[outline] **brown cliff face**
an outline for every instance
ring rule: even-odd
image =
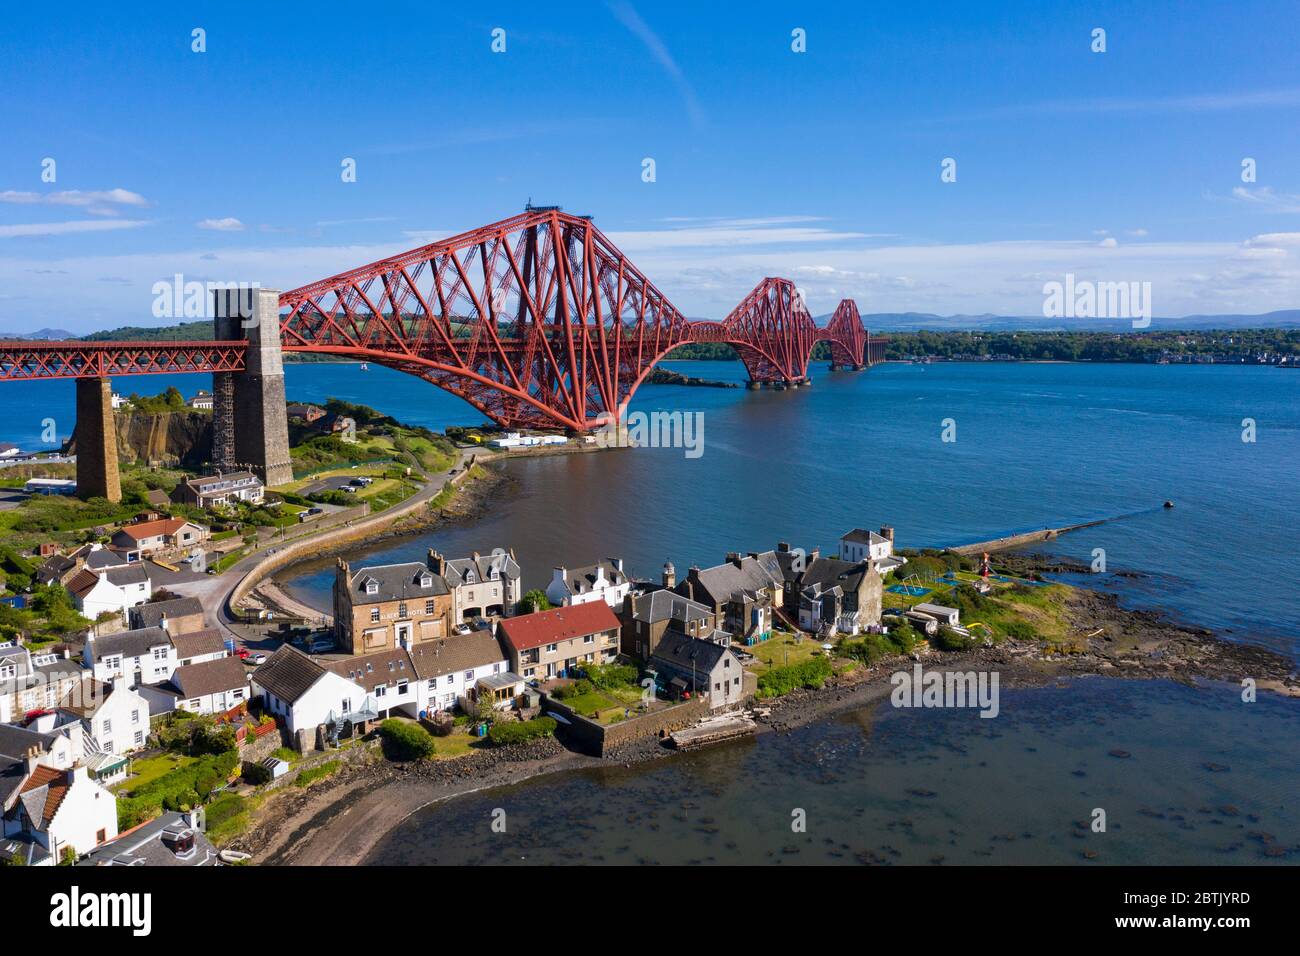
[[[157,413],[147,413],[136,411],[118,412],[115,416],[118,455],[121,460],[139,462],[159,461],[168,464],[179,464],[195,469],[211,459],[213,420],[211,413],[188,410]],[[68,449],[70,453],[76,453],[76,438],[75,433]]]

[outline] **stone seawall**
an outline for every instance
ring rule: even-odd
[[[974,555],[982,553],[1003,551],[1051,540],[1065,533],[1103,524],[1103,519],[1064,527],[1043,529],[955,547],[947,550],[963,555]]]
[[[707,698],[699,697],[676,705],[611,724],[602,724],[579,715],[566,705],[542,693],[542,711],[554,713],[568,721],[568,725],[562,725],[557,734],[568,737],[571,742],[593,756],[604,757],[611,751],[626,744],[648,737],[664,735],[693,725],[710,712]]]

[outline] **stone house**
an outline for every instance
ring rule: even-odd
[[[338,559],[334,589],[334,633],[338,645],[349,653],[358,654],[401,648],[448,637],[451,633],[453,600],[446,581],[427,564],[415,562],[365,567],[353,571],[347,562]]]
[[[622,624],[621,637],[621,649],[624,654],[645,661],[654,653],[660,643],[668,633],[701,638],[716,628],[716,615],[710,608],[662,587],[645,593],[629,595],[620,616]]]
[[[545,679],[567,676],[583,663],[605,664],[615,660],[619,652],[620,621],[603,600],[503,619],[498,626],[498,633],[510,658],[511,670],[525,679]]]

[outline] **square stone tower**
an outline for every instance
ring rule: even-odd
[[[293,480],[288,438],[285,389],[280,335],[278,291],[258,288],[216,290],[215,295],[215,333],[217,340],[230,341],[244,339],[249,342],[245,372],[213,374],[214,414],[213,463],[223,470],[250,469],[270,487]]]

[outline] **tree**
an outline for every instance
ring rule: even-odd
[[[519,613],[525,614],[548,610],[552,607],[544,591],[537,589],[532,589],[524,594],[519,603],[518,608]]]

